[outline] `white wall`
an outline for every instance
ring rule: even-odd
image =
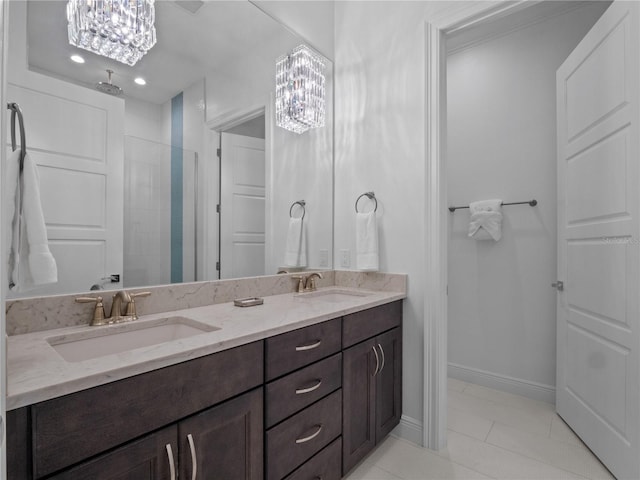
[[[168,120],[164,116],[163,106],[156,104],[128,97],[125,99],[125,135],[136,137],[164,144],[166,145],[170,144],[170,136],[167,136],[169,132],[165,130],[164,123]]]
[[[264,107],[267,120],[266,139],[267,178],[266,183],[266,274],[275,274],[284,262],[284,253],[290,206],[295,201],[303,199],[307,202],[305,220],[307,231],[308,267],[323,268],[320,262],[320,250],[331,251],[333,240],[332,230],[333,212],[333,64],[328,60],[326,68],[326,127],[311,130],[299,135],[275,126],[275,118],[273,93],[275,89],[275,60],[301,43],[299,38],[283,28],[281,34],[257,47],[251,54],[251,58],[236,59],[208,75],[206,81],[206,118],[210,127],[216,129],[249,112]],[[246,75],[247,63],[253,63],[252,75]]]
[[[349,249],[353,266],[355,257],[355,199],[364,192],[374,190],[378,201],[380,271],[409,274],[409,293],[404,305],[403,342],[403,413],[416,427],[414,433],[404,435],[421,443],[421,426],[423,415],[423,309],[425,235],[423,222],[425,138],[424,66],[425,50],[423,2],[336,2],[335,23],[336,89],[335,106],[335,223],[334,266],[341,269],[340,250]]]
[[[256,0],[251,2],[275,19],[291,28],[296,34],[309,43],[327,58],[334,60],[334,2],[325,0],[321,1],[310,0],[302,2],[263,0]]]
[[[460,210],[450,215],[448,354],[451,374],[496,387],[495,381],[504,381],[503,388],[552,401],[555,382],[555,344],[556,292],[549,286],[556,276],[556,178],[555,71],[600,15],[603,7],[595,6],[567,13],[451,55],[448,60],[448,197],[451,205],[466,205],[475,200],[501,197],[505,202],[538,199],[538,207],[504,206],[503,237],[499,242],[470,240],[467,236],[469,210]],[[478,375],[479,370],[490,374]]]

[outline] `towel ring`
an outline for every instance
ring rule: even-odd
[[[301,219],[305,219],[304,218],[306,214],[306,207],[305,209],[306,201],[304,200],[301,200],[293,202],[290,208],[290,218],[293,218],[292,212],[295,205],[299,205],[302,209],[303,213]]]
[[[357,199],[355,203],[355,210],[358,214],[359,213],[358,208],[358,203],[361,198],[365,196],[374,201],[375,202],[375,206],[373,211],[376,212],[377,210],[378,204],[377,200],[373,191],[369,191],[371,192],[366,192],[360,195]]]

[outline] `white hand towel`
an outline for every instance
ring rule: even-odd
[[[379,268],[378,233],[376,214],[373,212],[362,213],[358,212],[356,215],[356,264],[358,270],[367,271],[377,271]]]
[[[9,282],[13,291],[26,291],[41,285],[57,282],[57,268],[55,260],[49,249],[46,230],[40,197],[39,178],[36,164],[27,153],[24,159],[22,176],[20,176],[19,167],[20,150],[18,149],[9,156],[7,170],[7,176],[5,201],[7,206],[7,218],[12,218],[11,239],[9,257],[9,271],[11,275]]]
[[[471,202],[470,205],[470,219],[468,236],[477,240],[488,240],[492,239],[497,242],[501,239],[502,233],[502,215],[501,210],[502,200],[499,199]]]
[[[290,218],[287,235],[284,265],[292,267],[307,267],[306,242],[306,237],[305,226],[302,218]]]

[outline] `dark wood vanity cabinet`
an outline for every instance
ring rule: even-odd
[[[173,480],[179,478],[193,478],[195,464],[198,479],[261,479],[263,475],[263,426],[262,409],[263,399],[261,387],[154,433],[146,435],[112,451],[80,464],[48,478],[52,480]]]
[[[260,388],[184,420],[178,424],[179,450],[179,479],[194,479],[193,468],[195,464],[198,479],[254,480],[263,478],[263,389]]]
[[[7,412],[7,458],[8,480],[170,480],[176,479],[223,480],[337,480],[346,473],[398,424],[401,412],[402,341],[401,329],[402,303],[397,301],[242,346]]]
[[[293,478],[308,479],[338,480],[341,475],[326,469],[325,460],[335,464],[341,464],[340,453],[334,449],[324,450],[330,444],[334,444],[341,435],[342,396],[341,385],[342,358],[341,347],[341,319],[339,318],[266,339],[265,358],[266,377],[271,380],[265,387],[266,397],[265,408],[266,416],[265,431],[266,465],[266,480],[281,480],[289,475]],[[320,454],[323,460],[318,460]]]
[[[345,475],[362,459],[399,423],[402,409],[402,359],[401,304],[398,302],[344,317],[343,322],[344,341],[350,344],[363,338],[370,337],[343,350],[343,474]],[[373,317],[371,322],[365,321],[368,313]],[[378,332],[388,327],[392,328],[383,333]]]
[[[170,455],[175,458],[177,451],[177,428],[175,425],[145,436],[113,451],[48,478],[52,480],[171,480],[171,472]]]

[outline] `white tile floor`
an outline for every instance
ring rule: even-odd
[[[544,480],[567,479],[610,479],[614,478],[556,414],[552,405],[449,378],[448,445],[444,451],[436,452],[420,448],[406,441],[390,436],[348,476],[347,480],[376,480],[479,479],[539,479]]]

